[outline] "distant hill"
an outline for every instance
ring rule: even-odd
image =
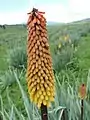
[[[73,23],[79,23],[90,22],[90,18],[85,18],[87,19],[84,19],[76,21],[70,22]]]
[[[57,22],[49,21],[47,21],[47,25],[56,25],[60,24],[58,25],[62,24],[61,25],[66,23]],[[18,24],[11,24],[16,26],[21,25],[26,26],[26,23],[22,22],[24,23]]]
[[[47,21],[47,25],[54,25],[61,24],[65,24],[63,23],[50,21]]]

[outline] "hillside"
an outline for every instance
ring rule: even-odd
[[[76,21],[71,22],[73,23],[85,23],[90,22],[90,18],[85,18],[87,19],[83,19]]]
[[[61,110],[66,108],[68,112],[68,117],[69,115],[70,119],[75,120],[75,119],[79,120],[80,114],[80,99],[78,96],[78,88],[83,82],[86,86],[89,92],[87,95],[87,99],[85,99],[85,113],[84,120],[89,120],[90,116],[90,114],[88,114],[90,111],[89,106],[90,108],[90,84],[88,84],[90,81],[89,73],[90,65],[90,24],[89,19],[85,20],[78,21],[79,23],[80,24],[75,24],[73,23],[69,24],[55,25],[52,22],[53,25],[49,25],[47,26],[48,36],[49,40],[48,40],[50,48],[50,52],[52,57],[53,63],[53,67],[55,78],[56,87],[55,100],[52,104],[52,108],[48,109],[50,113],[50,117],[49,120],[58,120],[58,114],[57,110],[59,110],[60,108],[60,113],[61,115]],[[5,120],[9,120],[9,116],[13,116],[15,120],[29,120],[36,119],[40,118],[40,112],[35,105],[34,106],[30,100],[28,100],[29,96],[27,91],[26,74],[26,67],[27,57],[26,53],[27,43],[27,31],[26,26],[22,25],[8,25],[7,24],[6,29],[0,28],[0,94],[1,92],[0,98],[1,102],[0,105],[4,107],[0,107],[0,114],[1,116],[1,112],[5,118]],[[53,110],[54,108],[55,112],[54,114]],[[33,112],[34,110],[35,114]],[[86,22],[81,22],[84,21]]]

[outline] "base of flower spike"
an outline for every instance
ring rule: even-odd
[[[42,104],[41,107],[41,114],[42,120],[48,120],[48,115],[47,110],[47,106],[46,106]]]

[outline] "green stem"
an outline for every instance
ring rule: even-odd
[[[63,112],[61,120],[68,120],[68,118],[67,109],[65,108]]]
[[[42,104],[41,107],[41,116],[42,120],[48,120],[48,115],[47,110],[47,106],[46,106]]]

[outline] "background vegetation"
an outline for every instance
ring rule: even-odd
[[[79,120],[80,118],[80,99],[78,96],[78,90],[79,86],[83,83],[86,84],[87,90],[87,97],[84,101],[84,120],[89,120],[90,116],[90,69],[90,22],[81,21],[75,23],[47,26],[51,54],[52,56],[54,73],[55,75],[56,91],[55,102],[52,103],[51,108],[48,109],[49,113],[49,120],[60,120],[62,116],[64,109],[67,109],[67,114],[66,118],[70,120]],[[40,112],[34,104],[30,102],[27,89],[27,85],[25,77],[26,69],[26,60],[27,62],[26,56],[27,30],[25,25],[17,25],[7,26],[6,24],[6,29],[4,29],[0,28],[0,115],[3,120],[40,120]]]

